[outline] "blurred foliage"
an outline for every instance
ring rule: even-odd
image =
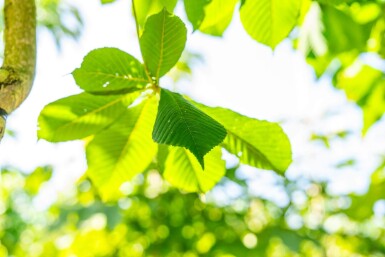
[[[50,177],[51,171],[50,167],[40,167],[27,176],[13,169],[3,169],[1,173],[0,202],[0,256],[80,256],[84,257],[99,256],[209,256],[217,257],[246,256],[312,256],[344,257],[359,256],[385,256],[385,217],[374,216],[372,212],[357,216],[357,206],[366,205],[368,195],[364,197],[351,199],[346,196],[329,196],[323,186],[309,181],[300,183],[286,180],[283,185],[290,202],[283,208],[271,201],[248,194],[247,181],[239,175],[236,167],[227,171],[232,179],[223,179],[214,191],[205,195],[189,194],[182,194],[164,181],[157,170],[150,170],[133,181],[125,183],[121,188],[123,196],[114,204],[103,204],[96,190],[88,179],[82,178],[78,185],[45,209],[39,199],[39,194],[35,193]],[[229,183],[240,190],[237,198],[225,193]],[[384,172],[382,166],[382,181]],[[351,200],[354,204],[349,206]]]
[[[11,168],[2,168],[0,175],[0,256],[86,256],[171,256],[193,257],[202,256],[225,257],[243,256],[290,257],[307,256],[344,257],[385,256],[385,160],[372,175],[368,192],[362,195],[330,195],[326,189],[328,185],[303,179],[296,181],[280,178],[284,182],[276,184],[285,192],[290,202],[283,204],[252,195],[249,181],[239,175],[239,166],[227,168],[226,177],[208,194],[189,194],[178,191],[164,180],[158,170],[164,170],[164,151],[158,151],[158,163],[150,165],[150,169],[120,187],[121,195],[116,203],[104,204],[94,185],[86,178],[82,178],[76,188],[68,189],[67,193],[48,206],[41,203],[40,195],[47,192],[40,190],[51,177],[53,170],[49,167],[39,167],[27,175]],[[315,1],[303,0],[297,28],[290,36],[296,48],[303,52],[318,78],[329,78],[337,89],[344,90],[348,99],[355,102],[363,111],[363,134],[382,117],[385,110],[385,82],[383,59],[385,55],[385,1],[321,0]],[[59,1],[42,1],[38,2],[42,7],[41,24],[50,30],[59,44],[64,35],[77,38],[81,30],[82,22],[77,11]],[[181,59],[170,76],[176,80],[191,73],[189,64],[198,57],[193,54]],[[336,139],[343,139],[349,135],[350,131],[341,131],[333,134],[313,134],[310,139],[330,147],[330,142]],[[199,1],[203,7],[187,14],[195,29],[199,29],[206,14],[202,9],[212,1]],[[160,7],[162,0],[137,2],[147,6],[140,15],[143,19]],[[349,157],[336,164],[337,169],[356,165],[357,160]],[[76,26],[63,25],[65,15],[73,16]],[[239,192],[235,198],[230,195],[235,186]],[[166,1],[173,10],[176,1]],[[102,3],[115,2],[111,0],[101,0]],[[226,22],[231,18],[228,12]],[[243,5],[251,0],[243,0]],[[186,5],[192,1],[184,0]]]
[[[309,10],[299,28],[299,32],[295,44],[298,49],[305,53],[308,63],[312,65],[318,77],[327,76],[333,78],[332,82],[336,87],[345,91],[348,99],[356,102],[363,112],[363,124],[362,131],[364,135],[370,127],[382,117],[385,110],[384,99],[385,93],[384,89],[385,83],[384,78],[383,61],[385,50],[384,40],[385,36],[385,3],[381,1],[321,1],[312,2]]]
[[[76,40],[80,37],[83,29],[83,20],[79,11],[77,8],[71,5],[65,0],[36,0],[37,10],[37,16],[38,28],[48,30],[53,37],[53,38],[59,50],[64,38],[70,38]],[[3,17],[3,13],[0,11],[0,31],[3,31],[4,27]]]
[[[64,0],[37,0],[37,11],[38,25],[49,30],[52,35],[53,36],[57,46],[60,50],[61,43],[64,38],[67,37],[77,40],[81,34],[83,27],[83,21],[78,9],[75,7],[69,4]]]

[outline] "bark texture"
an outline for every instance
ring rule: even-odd
[[[0,141],[4,133],[5,127],[6,116],[16,109],[27,97],[32,87],[35,72],[36,60],[36,13],[35,0],[5,0],[4,7],[4,21],[5,25],[4,34],[4,41],[5,47],[3,64],[0,70]]]

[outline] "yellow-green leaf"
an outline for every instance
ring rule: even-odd
[[[246,0],[240,10],[240,17],[243,25],[248,34],[257,41],[274,49],[282,40],[286,38],[297,23],[301,8],[301,0]]]
[[[187,37],[187,30],[184,24],[179,17],[173,15],[164,8],[160,13],[150,16],[147,20],[143,34],[140,39],[140,47],[145,64],[153,77],[157,80],[169,71],[178,61],[184,49]]]
[[[218,183],[225,173],[225,163],[221,158],[221,148],[217,147],[210,151],[205,157],[205,170],[203,170],[196,158],[187,149],[174,147],[170,147],[167,159],[165,165],[164,178],[173,185],[188,192],[206,192],[212,188],[217,183]]]
[[[80,68],[75,69],[72,73],[76,82],[79,87],[88,92],[96,94],[103,94],[126,93],[141,89],[149,82],[142,65],[139,61],[129,54],[116,48],[99,48],[101,49],[96,49],[87,54],[82,63]]]
[[[88,145],[86,151],[87,155],[88,169],[87,173],[99,191],[104,201],[114,200],[120,195],[119,188],[122,183],[130,179],[139,173],[144,171],[156,154],[157,149],[157,145],[152,141],[151,134],[155,119],[157,102],[154,97],[146,100],[141,104],[131,108],[121,117],[122,118],[107,130],[97,135]]]
[[[201,105],[198,105],[198,107],[222,124],[227,131],[227,136],[222,144],[224,148],[234,155],[238,156],[242,163],[259,168],[273,170],[277,172],[282,173],[286,170],[292,161],[291,154],[291,146],[288,138],[280,126],[276,123],[272,123],[267,121],[263,121],[247,117],[227,109],[221,108],[213,108]]]
[[[222,36],[222,35],[230,23],[234,12],[235,6],[238,0],[212,0],[209,4],[204,7],[204,18],[199,27],[199,30],[204,33],[216,36]]]
[[[135,100],[138,95],[137,93],[133,93],[125,95],[99,96],[86,93],[82,93],[77,95],[73,95],[53,102],[44,107],[40,114],[38,121],[39,125],[38,138],[53,142],[66,141],[70,140],[81,139],[93,134],[100,132],[116,120],[121,115],[125,112],[128,106]]]

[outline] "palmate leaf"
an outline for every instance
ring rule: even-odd
[[[204,9],[205,15],[203,20],[199,27],[199,30],[204,33],[216,36],[222,36],[222,35],[230,23],[234,12],[235,6],[238,0],[213,0],[207,5],[206,5]]]
[[[104,96],[98,96],[86,93],[70,96],[51,103],[44,107],[40,114],[38,121],[39,125],[38,138],[47,140],[53,142],[66,141],[70,140],[81,139],[85,137],[99,132],[107,127],[126,111],[127,107],[133,102],[138,95],[137,93],[133,93],[126,95]]]
[[[271,170],[282,173],[287,169],[291,162],[291,148],[289,139],[278,124],[249,118],[227,109],[221,108],[211,108],[197,103],[198,107],[223,125],[227,131],[227,136],[222,145],[227,150],[231,153],[237,155],[242,163],[259,168]]]
[[[242,6],[240,10],[240,16],[242,24],[249,35],[257,41],[261,43],[269,46],[274,49],[281,41],[287,37],[296,24],[301,10],[301,0],[247,0]]]
[[[221,147],[216,147],[205,156],[205,169],[203,170],[196,158],[187,149],[176,147],[170,147],[167,159],[166,158],[164,176],[167,181],[168,181],[174,186],[189,192],[208,192],[225,174],[225,163],[221,158]]]
[[[126,113],[112,126],[108,130],[96,135],[94,139],[88,144],[86,149],[88,166],[87,173],[97,188],[104,201],[115,200],[119,193],[119,188],[121,184],[144,170],[149,165],[156,154],[157,146],[151,139],[151,133],[155,119],[157,105],[157,101],[154,97],[136,106],[128,109]]]
[[[187,31],[185,25],[178,17],[171,14],[165,8],[159,13],[149,17],[145,25],[145,28],[143,34],[140,39],[140,47],[144,61],[151,75],[157,80],[169,71],[178,61],[184,49],[187,37]]]
[[[142,65],[137,59],[127,53],[116,48],[102,48],[91,51],[84,59],[80,68],[75,69],[72,74],[78,86],[89,93],[99,94],[103,94],[126,93],[141,89],[149,82]]]
[[[160,99],[157,116],[152,136],[155,142],[169,145],[185,147],[193,153],[203,168],[204,168],[204,161],[203,157],[214,147],[222,142],[226,135],[226,131],[222,125],[198,109],[182,97],[181,95],[162,89]]]

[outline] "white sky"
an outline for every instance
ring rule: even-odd
[[[385,138],[383,124],[376,125],[368,134],[364,140],[355,135],[346,141],[337,140],[329,150],[318,144],[310,144],[309,139],[313,131],[328,133],[348,128],[359,133],[361,126],[361,111],[352,104],[347,103],[343,92],[337,92],[325,81],[315,84],[312,69],[306,65],[301,54],[293,52],[289,42],[285,42],[278,46],[274,53],[268,48],[253,41],[243,30],[236,11],[232,24],[222,39],[215,38],[197,33],[189,34],[187,48],[202,53],[206,60],[205,64],[198,64],[194,69],[192,82],[184,81],[177,87],[180,92],[189,92],[190,97],[210,105],[217,105],[229,108],[249,116],[270,121],[287,121],[282,125],[291,139],[295,160],[287,173],[289,177],[294,178],[305,175],[315,178],[331,180],[331,191],[337,193],[352,191],[363,192],[368,182],[368,174],[373,171],[377,161],[377,155],[385,150],[378,142]],[[46,187],[47,192],[60,191],[73,183],[86,169],[84,153],[80,142],[53,144],[43,141],[37,141],[36,135],[38,115],[43,106],[54,100],[79,92],[70,74],[74,68],[79,67],[84,56],[94,48],[105,47],[117,47],[140,58],[133,20],[130,15],[130,1],[121,0],[111,5],[101,6],[98,0],[78,1],[70,1],[80,8],[85,20],[85,30],[80,42],[76,43],[68,39],[64,41],[62,52],[58,54],[51,36],[46,32],[39,33],[38,48],[38,68],[34,88],[26,102],[8,118],[8,127],[17,132],[17,140],[5,137],[0,147],[0,166],[11,165],[29,172],[38,165],[51,164],[55,167],[54,183]],[[254,179],[251,184],[252,191],[257,195],[269,187],[272,182],[270,173],[258,173],[254,169],[245,167],[243,172]],[[358,159],[358,166],[337,170],[333,166],[338,162],[352,157]],[[336,113],[327,118],[323,117],[328,110]],[[278,202],[282,196],[277,193],[273,195]],[[49,194],[50,200],[54,199],[54,194]]]

